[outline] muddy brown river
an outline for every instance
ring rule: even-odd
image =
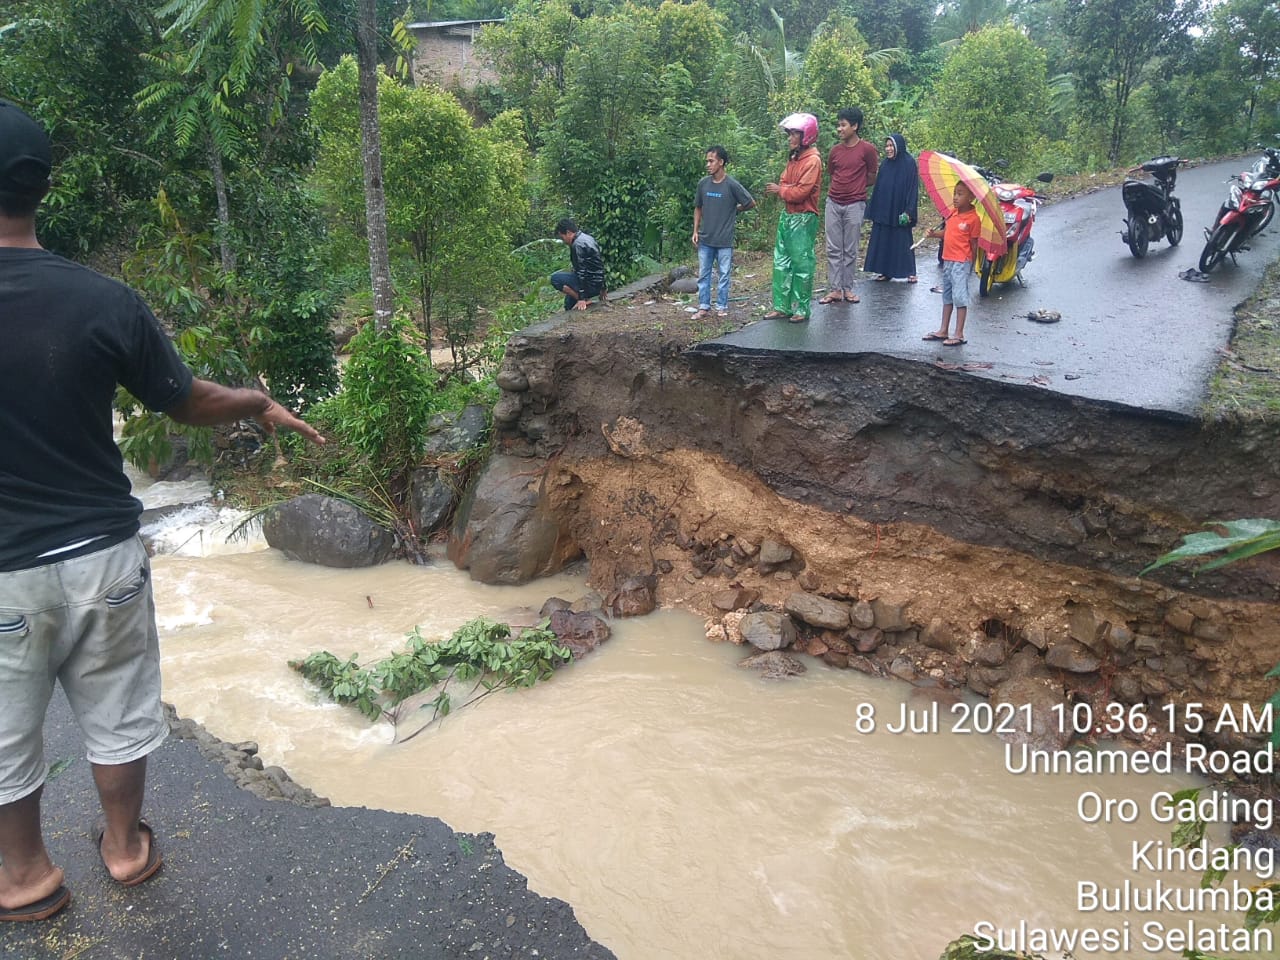
[[[562,575],[518,589],[477,585],[443,561],[425,568],[396,563],[368,570],[333,570],[292,562],[257,543],[227,546],[206,527],[199,535],[172,530],[166,549],[207,556],[157,556],[154,563],[167,699],[226,741],[256,740],[264,759],[339,805],[362,805],[440,817],[461,832],[493,832],[509,864],[527,876],[532,890],[569,901],[589,933],[624,960],[776,960],[780,958],[934,958],[955,935],[976,931],[998,943],[1035,947],[1034,935],[1074,937],[1076,956],[1178,956],[1183,936],[1243,929],[1242,913],[1171,897],[1193,897],[1199,874],[1150,867],[1172,828],[1151,815],[1152,795],[1195,784],[1187,776],[1015,775],[1006,771],[1003,743],[991,735],[952,732],[944,710],[939,733],[888,733],[911,689],[808,660],[807,674],[784,682],[767,682],[736,665],[744,650],[705,641],[700,620],[674,610],[615,624],[613,637],[598,651],[531,690],[493,695],[406,743],[394,744],[392,728],[326,701],[285,664],[319,649],[372,661],[397,646],[416,625],[428,636],[443,636],[474,616],[527,622],[550,594],[575,599],[588,590],[583,581]],[[1084,822],[1080,796],[1133,801],[1142,813],[1134,822]],[[1169,899],[1146,902],[1132,891],[1159,887]],[[874,712],[876,732],[860,733],[858,719]],[[1211,827],[1212,845],[1225,843],[1225,826]],[[1278,956],[1268,943],[1262,949],[1233,956]],[[1258,883],[1258,874],[1232,874],[1241,884]]]

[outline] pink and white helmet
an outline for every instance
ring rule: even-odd
[[[796,131],[801,132],[801,144],[804,148],[815,143],[818,137],[818,120],[814,115],[806,113],[794,113],[784,118],[779,125],[785,132]]]

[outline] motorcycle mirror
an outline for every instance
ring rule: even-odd
[[[1041,173],[1036,178],[1038,182],[1051,183],[1054,178],[1054,173],[1046,171]]]

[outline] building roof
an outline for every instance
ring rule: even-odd
[[[407,25],[407,29],[426,29],[481,25],[505,22],[505,18],[493,18],[489,19],[465,20],[422,22],[411,23]]]

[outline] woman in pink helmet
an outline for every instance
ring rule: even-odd
[[[818,137],[818,122],[815,116],[805,113],[796,113],[785,117],[779,126],[788,134],[790,156],[779,182],[766,184],[766,193],[780,196],[786,206],[778,222],[774,254],[772,301],[773,310],[765,315],[765,319],[789,319],[792,323],[806,322],[810,316],[815,264],[815,245],[818,223],[818,204],[822,167],[821,157],[815,145]]]

